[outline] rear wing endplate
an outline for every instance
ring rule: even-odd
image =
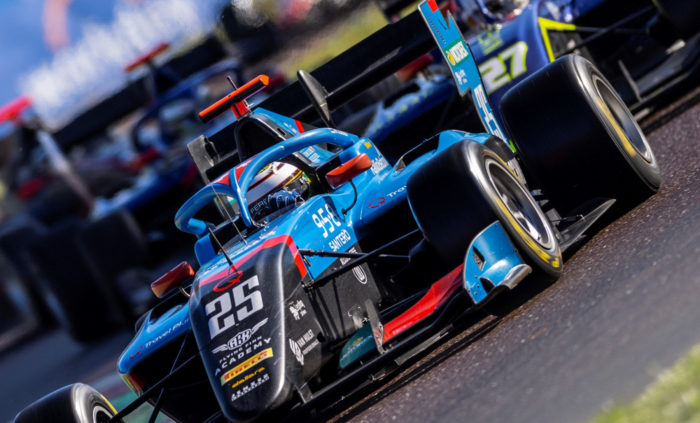
[[[435,0],[425,0],[419,4],[419,11],[439,48],[453,76],[460,95],[463,97],[471,93],[472,100],[479,113],[482,123],[489,134],[496,136],[505,141],[505,134],[498,123],[486,95],[476,61],[467,43],[457,25],[451,12],[447,11],[447,20],[443,15]]]

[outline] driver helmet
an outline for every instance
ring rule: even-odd
[[[273,162],[261,170],[254,178],[246,195],[253,220],[260,220],[274,212],[291,205],[298,204],[308,198],[310,181],[307,175],[295,166],[284,162]]]

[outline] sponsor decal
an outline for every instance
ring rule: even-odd
[[[269,345],[271,338],[264,338],[259,335],[250,339],[247,344],[239,347],[235,350],[227,353],[219,358],[219,366],[215,372],[215,375],[221,374],[220,373],[246,357],[261,349],[265,346]]]
[[[144,345],[140,345],[138,348],[134,353],[130,354],[129,359],[133,359],[139,355],[141,355],[140,354],[144,347]]]
[[[343,229],[340,233],[333,238],[328,244],[332,251],[338,251],[342,247],[352,240],[351,236],[347,230]]]
[[[260,368],[251,373],[247,375],[246,375],[231,385],[232,388],[235,388],[256,376],[257,375],[265,371],[265,367],[260,367]]]
[[[248,385],[242,387],[232,394],[231,400],[234,401],[243,396],[249,393],[265,383],[269,381],[269,376],[266,372],[251,381]]]
[[[234,269],[234,273],[230,275],[226,278],[218,282],[213,289],[216,292],[223,292],[229,289],[235,284],[239,282],[243,272],[237,271],[239,270]]]
[[[352,268],[352,272],[356,279],[362,284],[366,284],[368,280],[367,275],[363,268],[359,266]]]
[[[304,364],[304,357],[301,349],[297,343],[297,342],[290,338],[288,341],[289,341],[289,346],[297,360],[303,367]]]
[[[376,199],[371,201],[369,204],[369,208],[377,208],[386,202],[386,198],[384,197],[380,197]]]
[[[170,338],[174,331],[180,328],[189,322],[189,318],[188,317],[183,320],[175,323],[172,326],[144,344],[139,346],[137,350],[131,354],[130,353],[129,359],[133,359],[137,357],[144,351],[157,345],[165,340]]]
[[[310,329],[303,334],[300,338],[295,341],[296,345],[301,349],[301,353],[305,356],[314,348],[319,344],[319,342],[314,335],[313,331]]]
[[[246,345],[247,343],[260,327],[267,323],[268,319],[266,318],[252,327],[239,332],[235,335],[225,344],[223,344],[211,351],[215,354],[222,352],[228,351],[232,351],[238,348]]]
[[[494,51],[503,45],[503,40],[500,34],[500,29],[497,28],[494,32],[489,31],[485,32],[478,36],[477,41],[484,55],[487,55]]]
[[[447,58],[451,65],[454,66],[460,63],[467,58],[469,54],[462,40],[457,40],[446,49]]]
[[[395,190],[385,195],[386,196],[379,197],[371,201],[368,206],[370,208],[377,208],[385,203],[388,199],[392,199],[398,195],[406,190],[406,186],[402,186]]]
[[[289,306],[289,310],[295,320],[299,320],[307,314],[307,311],[305,306],[302,300],[298,300],[290,305]]]
[[[367,274],[364,269],[360,266],[355,266],[357,267],[352,268],[352,272],[356,279],[362,284],[366,284],[368,280]],[[346,257],[340,259],[341,264],[344,265],[351,259]],[[357,252],[354,246],[347,251],[354,253]]]
[[[232,379],[242,373],[250,369],[261,362],[269,358],[273,357],[273,352],[272,348],[268,348],[251,357],[237,366],[232,369],[221,376],[220,380],[222,385],[224,385]]]
[[[306,355],[318,345],[319,345],[320,342],[316,339],[314,339],[314,341],[306,346],[302,351],[303,355]]]
[[[379,157],[372,161],[372,165],[370,169],[373,174],[376,175],[380,172],[388,167],[389,165],[388,161],[382,156]]]
[[[320,157],[315,148],[311,146],[312,147],[308,147],[305,149],[301,150],[301,153],[309,160],[315,163],[319,161]]]

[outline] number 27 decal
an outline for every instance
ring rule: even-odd
[[[479,68],[486,91],[490,94],[521,75],[526,72],[526,56],[528,48],[526,42],[520,41],[503,50],[496,56],[482,63]],[[510,60],[510,69],[507,68],[506,61]]]

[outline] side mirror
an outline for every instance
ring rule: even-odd
[[[319,81],[309,73],[300,69],[297,73],[298,80],[315,109],[320,116],[326,126],[330,128],[335,128],[335,124],[332,120],[331,114],[327,99],[328,95],[327,91]]]
[[[173,288],[178,286],[183,282],[196,274],[188,262],[183,261],[151,284],[151,289],[157,298],[161,298],[169,291]]]
[[[345,163],[337,167],[326,174],[326,179],[331,186],[331,187],[336,188],[344,183],[352,180],[356,176],[371,168],[372,163],[366,153],[362,153]]]

